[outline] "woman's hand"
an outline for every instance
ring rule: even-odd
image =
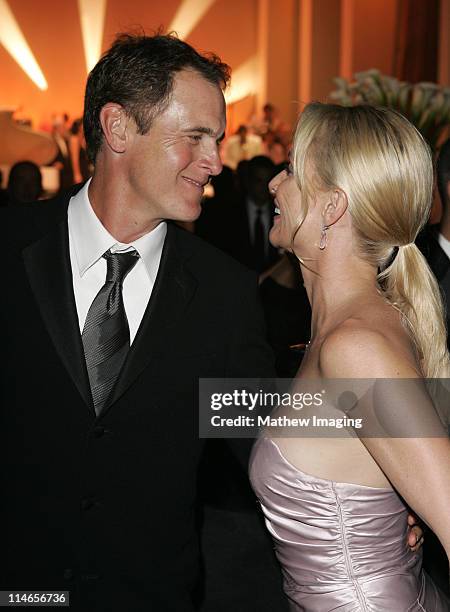
[[[424,541],[424,532],[421,526],[418,518],[413,514],[409,514],[407,519],[409,527],[407,537],[407,542],[409,547],[412,552],[418,551],[421,547]]]

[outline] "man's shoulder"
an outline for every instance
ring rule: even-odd
[[[0,226],[5,240],[11,245],[24,246],[41,235],[44,235],[56,223],[67,217],[67,205],[72,194],[64,194],[64,195],[46,200],[41,200],[28,204],[4,207],[0,209]]]

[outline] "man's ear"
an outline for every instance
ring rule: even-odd
[[[99,116],[105,140],[110,149],[119,154],[124,152],[126,148],[128,122],[128,118],[123,107],[119,104],[110,102],[104,105],[101,110]]]
[[[334,189],[331,193],[323,211],[324,225],[328,227],[332,226],[335,223],[343,216],[347,209],[348,205],[347,195],[342,189]]]

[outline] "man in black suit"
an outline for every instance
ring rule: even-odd
[[[450,351],[450,335],[448,331],[450,327],[450,138],[441,147],[437,162],[437,182],[442,208],[442,216],[438,228],[427,228],[420,237],[419,245],[425,256],[438,282],[444,302],[446,312],[447,332],[447,345]],[[448,573],[448,561],[445,551],[434,534],[430,533],[427,538],[427,544],[424,548],[424,567],[433,579],[445,592],[449,594]],[[448,420],[448,416],[442,413],[442,418]],[[450,422],[447,422],[448,429],[450,434]]]
[[[257,301],[255,275],[171,222],[196,220],[205,183],[222,169],[217,147],[225,130],[225,106],[222,91],[228,77],[228,68],[215,57],[204,58],[183,42],[169,36],[121,36],[90,73],[86,90],[84,125],[89,154],[95,162],[95,175],[79,191],[39,205],[2,210],[5,267],[4,291],[1,306],[3,355],[0,457],[2,474],[0,590],[70,591],[71,610],[103,612],[181,612],[193,610],[191,593],[197,581],[198,555],[195,520],[196,473],[203,445],[198,435],[198,377],[272,376],[272,356],[263,338],[262,316]]]
[[[269,191],[269,183],[276,173],[276,167],[268,157],[261,155],[254,157],[248,161],[244,174],[244,195],[236,221],[236,233],[231,241],[232,247],[232,254],[237,260],[260,273],[264,272],[268,268],[279,258],[278,252],[269,241],[268,235],[273,222],[274,210],[273,198]]]
[[[261,274],[273,265],[279,258],[278,250],[271,245],[268,236],[273,222],[274,210],[273,199],[268,188],[268,184],[278,171],[271,159],[262,155],[240,163],[241,194],[234,194],[230,191],[231,200],[227,200],[216,193],[215,201],[205,203],[204,210],[196,226],[196,232],[202,237],[223,250],[245,266]]]
[[[432,269],[435,274],[441,288],[444,298],[446,310],[447,322],[447,330],[450,330],[450,138],[441,147],[437,163],[437,175],[438,187],[442,205],[442,215],[439,229],[434,241],[430,245],[429,261]],[[450,351],[450,335],[448,335],[448,345]]]
[[[444,301],[444,305],[446,310],[447,330],[450,330],[450,138],[442,146],[440,150],[437,162],[437,182],[442,208],[442,215],[440,223],[437,228],[429,229],[421,236],[420,246],[439,284]],[[447,338],[447,343],[450,351],[450,334]]]

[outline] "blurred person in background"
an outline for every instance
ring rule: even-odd
[[[70,129],[69,147],[72,167],[73,169],[73,180],[75,184],[84,182],[90,177],[92,173],[87,154],[83,128],[82,118],[74,120]]]
[[[448,333],[450,326],[450,138],[443,143],[439,153],[436,166],[437,176],[437,185],[442,207],[442,214],[440,222],[437,226],[428,226],[422,237],[421,247],[426,258],[439,284],[443,296],[446,315],[447,329],[447,343],[450,350],[450,334]]]
[[[286,145],[289,143],[291,130],[290,126],[280,118],[279,110],[271,103],[267,103],[263,106],[261,118],[255,118],[252,122],[252,127],[256,133],[262,137],[265,146],[267,150],[272,142],[276,140],[280,141]]]
[[[442,208],[442,216],[438,225],[427,225],[420,237],[420,247],[439,285],[443,299],[446,317],[447,346],[450,351],[450,336],[449,332],[450,326],[450,138],[442,144],[439,152],[436,167],[437,186]],[[427,536],[427,544],[424,548],[424,567],[429,574],[440,587],[449,591],[447,556],[444,549],[432,531]],[[447,427],[450,436],[450,415],[447,415]]]
[[[41,172],[38,166],[32,162],[28,161],[23,161],[13,165],[8,176],[7,193],[9,205],[19,205],[34,202],[42,197],[43,192],[42,185],[42,177]]]
[[[243,160],[249,160],[253,157],[263,154],[264,150],[263,143],[261,137],[255,134],[249,132],[248,126],[241,124],[235,134],[226,139],[223,146],[223,163],[234,170],[237,168],[239,162]]]
[[[260,276],[260,293],[264,311],[267,330],[268,341],[275,354],[275,367],[279,378],[287,378],[295,376],[301,362],[305,348],[311,335],[311,309],[302,276],[300,265],[296,257],[287,250],[278,261]]]
[[[272,224],[274,212],[273,199],[267,184],[276,173],[276,168],[270,158],[261,155],[251,159],[246,166],[243,200],[239,203],[238,208],[231,218],[232,232],[230,236],[230,246],[228,252],[240,262],[259,273],[265,272],[279,257],[278,251],[269,241],[269,231]]]
[[[268,155],[276,167],[277,173],[283,170],[288,160],[287,149],[285,145],[282,141],[278,139],[274,139],[268,146]]]
[[[0,171],[0,206],[4,206],[8,205],[8,197],[7,190],[3,188],[3,174],[1,170]]]
[[[69,188],[73,185],[73,170],[71,156],[69,146],[69,142],[70,138],[67,123],[69,117],[65,114],[63,115],[55,115],[52,119],[52,129],[51,134],[57,146],[58,150],[57,154],[51,165],[59,171],[59,191],[63,191]]]
[[[212,202],[206,203],[204,214],[200,217],[197,230],[201,236],[233,257],[242,264],[260,274],[272,265],[279,257],[278,251],[270,244],[268,237],[273,218],[273,200],[268,188],[268,183],[275,174],[276,169],[270,158],[260,155],[248,160],[242,160],[238,166],[241,189],[238,193],[233,187],[231,171],[225,170],[226,181],[217,177],[220,188],[218,192],[219,197]]]
[[[215,191],[213,197],[205,197],[202,201],[202,211],[195,223],[195,233],[200,237],[223,251],[227,251],[229,244],[229,235],[226,229],[229,218],[229,211],[235,204],[238,199],[238,192],[236,188],[234,174],[230,167],[224,165],[220,174],[211,178],[210,183]]]

